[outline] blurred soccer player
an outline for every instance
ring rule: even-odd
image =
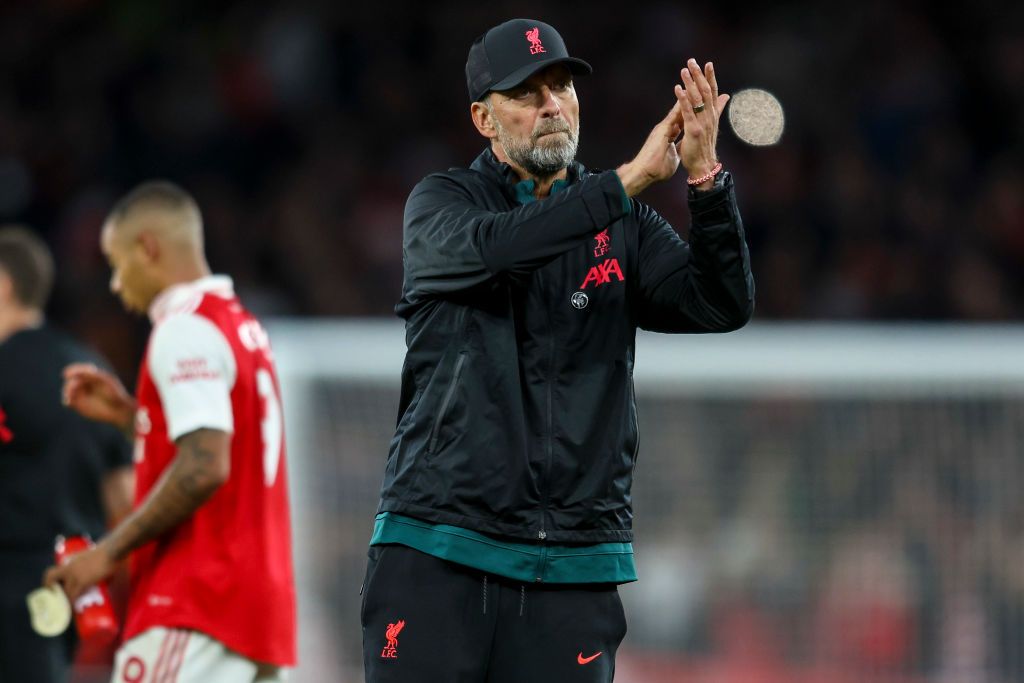
[[[135,431],[136,509],[92,549],[74,556],[68,564],[48,570],[45,583],[60,582],[72,599],[109,574],[115,563],[131,553],[132,584],[123,644],[116,657],[114,680],[240,683],[283,680],[283,668],[295,662],[296,620],[282,418],[278,383],[267,336],[258,321],[243,308],[228,277],[211,275],[204,255],[202,219],[195,201],[182,189],[168,182],[147,182],[118,202],[104,225],[101,246],[113,270],[111,287],[130,311],[147,312],[154,326],[140,372],[134,401],[112,375],[85,364],[66,369],[65,400],[83,415]]]
[[[414,188],[406,204],[404,228],[404,289],[397,311],[406,321],[408,350],[403,371],[398,425],[387,462],[367,573],[362,615],[367,681],[499,683],[610,681],[626,625],[616,585],[636,578],[632,549],[631,484],[638,440],[632,380],[636,328],[668,332],[724,332],[743,326],[752,314],[754,293],[748,254],[731,178],[715,156],[718,120],[728,96],[720,94],[712,66],[689,61],[674,88],[674,106],[650,132],[634,159],[615,170],[590,173],[575,161],[581,116],[572,76],[590,73],[590,65],[569,56],[560,34],[544,22],[516,19],[492,28],[471,45],[466,66],[472,123],[488,145],[469,168],[432,174]],[[672,178],[680,166],[686,169],[692,226],[688,245],[660,215],[634,197],[651,184]]]
[[[54,278],[53,260],[44,242],[24,227],[0,227],[0,682],[53,683],[66,681],[74,649],[74,628],[57,637],[45,638],[32,631],[25,598],[37,585],[43,570],[53,562],[55,536],[90,535],[95,538],[130,510],[132,491],[131,457],[128,443],[114,428],[88,421],[61,405],[62,368],[73,362],[98,362],[97,358],[70,338],[46,325],[43,312]]]

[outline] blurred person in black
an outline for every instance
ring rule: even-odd
[[[109,525],[130,511],[133,486],[130,444],[116,429],[91,422],[62,405],[63,368],[72,362],[98,362],[98,358],[72,339],[46,325],[43,311],[54,280],[54,264],[44,241],[23,227],[0,227],[0,683],[53,683],[67,680],[75,646],[74,626],[58,637],[45,638],[32,631],[25,595],[41,585],[43,573],[53,562],[55,536],[87,535],[98,539]]]
[[[430,175],[413,189],[405,208],[403,261],[405,281],[397,313],[406,320],[408,351],[403,369],[398,426],[391,446],[371,545],[362,612],[366,681],[516,683],[527,680],[587,683],[612,680],[616,651],[627,627],[616,585],[637,579],[633,560],[631,488],[638,438],[632,376],[636,328],[674,333],[725,332],[744,326],[753,313],[754,284],[732,180],[716,157],[717,126],[728,95],[720,94],[712,64],[690,59],[680,73],[671,110],[651,131],[634,159],[613,170],[592,173],[575,161],[580,117],[572,76],[591,73],[589,64],[571,57],[553,26],[518,18],[490,29],[472,44],[466,66],[472,123],[489,144],[470,167]],[[689,245],[652,209],[634,198],[647,187],[673,177],[680,166],[686,170],[692,225]]]

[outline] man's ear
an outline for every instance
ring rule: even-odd
[[[2,269],[0,269],[0,304],[8,303],[14,299],[14,290],[13,279]]]
[[[484,137],[492,140],[497,137],[497,131],[495,125],[493,112],[483,101],[476,101],[471,104],[471,118],[479,133]]]
[[[136,237],[136,248],[141,249],[145,258],[148,263],[155,263],[159,261],[161,254],[161,246],[159,241],[153,233],[143,230]]]

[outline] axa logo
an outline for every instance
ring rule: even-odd
[[[530,42],[530,54],[533,55],[546,52],[546,51],[539,37],[539,27],[535,27],[525,32],[526,39]]]
[[[620,283],[625,280],[617,258],[610,258],[595,266],[591,267],[582,283],[579,287],[580,290],[584,290],[591,284],[598,286],[611,282],[613,275]]]
[[[594,256],[598,258],[605,255],[610,249],[610,237],[608,233],[608,228],[595,235],[595,247],[593,251]]]
[[[387,642],[381,653],[381,658],[388,659],[397,659],[398,635],[404,627],[406,622],[403,620],[398,620],[397,622],[388,624],[385,635]]]
[[[6,425],[7,418],[6,414],[1,405],[0,407],[0,444],[7,444],[11,442],[14,436],[12,430]]]

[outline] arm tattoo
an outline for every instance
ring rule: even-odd
[[[114,560],[119,560],[133,550],[172,529],[188,518],[205,502],[209,499],[226,479],[230,461],[230,434],[213,429],[200,429],[179,438],[177,454],[142,504],[106,537],[108,551]]]

